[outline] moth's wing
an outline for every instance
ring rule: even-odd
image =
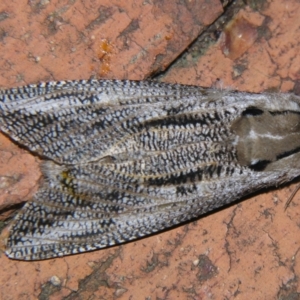
[[[60,163],[73,164],[99,160],[105,156],[124,151],[120,145],[132,134],[143,129],[146,122],[155,119],[162,119],[186,111],[188,106],[193,107],[196,101],[200,101],[207,94],[206,89],[147,81],[142,82],[109,80],[91,80],[85,81],[51,82],[4,90],[0,90],[0,130],[6,133],[12,138],[32,151]],[[213,90],[209,99],[213,99]]]
[[[203,162],[194,167],[174,173],[146,176],[136,176],[142,166],[133,165],[129,166],[110,164],[92,164],[83,166],[63,167],[52,164],[48,164],[46,172],[48,175],[47,180],[35,196],[33,201],[27,203],[12,226],[7,245],[7,254],[10,258],[26,260],[37,260],[94,250],[139,238],[184,222],[238,199],[253,187],[265,186],[267,178],[261,178],[262,174],[256,174],[248,169],[239,167],[229,163]]]
[[[181,134],[194,128],[199,131],[201,140],[227,141],[218,133],[227,132],[230,125],[246,111],[250,110],[250,115],[254,112],[266,110],[281,111],[291,111],[299,109],[299,104],[289,100],[289,95],[279,96],[280,100],[270,94],[257,95],[213,90],[190,86],[152,82],[119,81],[111,80],[93,80],[85,81],[50,82],[5,90],[0,90],[0,130],[21,144],[47,158],[62,164],[81,164],[99,160],[109,157],[129,157],[133,153],[141,156],[150,149],[158,147],[157,150],[170,148],[180,143],[191,143],[195,142],[193,134]],[[164,142],[158,145],[156,138],[164,127],[171,130],[170,138],[164,136]],[[178,139],[177,130],[184,138]],[[166,130],[162,134],[169,135]],[[150,128],[151,134],[147,134]]]
[[[35,196],[33,201],[27,203],[18,216],[11,229],[6,252],[10,258],[26,260],[37,260],[78,253],[98,249],[136,239],[165,229],[200,216],[205,213],[232,202],[249,193],[277,182],[288,180],[286,170],[267,172],[255,172],[246,167],[239,166],[232,160],[226,161],[226,155],[221,163],[206,156],[203,160],[187,168],[170,163],[161,168],[148,168],[149,174],[140,175],[145,169],[146,160],[124,163],[111,163],[80,165],[71,167],[59,166],[53,163],[47,163],[44,170],[47,180]],[[185,155],[194,156],[196,149],[185,149]],[[171,169],[165,173],[157,171],[164,169]],[[177,168],[175,173],[172,167]],[[216,154],[222,155],[220,151]]]

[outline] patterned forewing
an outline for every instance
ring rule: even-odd
[[[113,155],[113,147],[116,142],[124,140],[133,133],[141,131],[145,122],[157,118],[172,117],[180,112],[184,113],[194,108],[195,103],[205,90],[193,87],[184,89],[179,85],[170,85],[151,82],[116,81],[101,81],[93,81],[47,83],[36,86],[29,86],[0,92],[0,115],[1,129],[17,141],[43,156],[54,160],[60,163],[72,164],[88,162],[99,159],[107,155]]]

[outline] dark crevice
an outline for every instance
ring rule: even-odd
[[[227,23],[231,21],[234,15],[241,9],[247,5],[242,0],[238,1],[228,0],[223,2],[223,6],[224,10],[222,14],[198,36],[177,58],[161,71],[155,73],[150,75],[149,79],[161,80],[168,72],[172,67],[180,65],[185,65],[188,57],[192,56],[194,58],[198,57],[204,54],[209,47],[211,45],[217,42],[220,35]]]

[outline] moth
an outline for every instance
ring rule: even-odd
[[[300,175],[300,97],[293,94],[268,93],[256,94],[146,81],[91,80],[51,82],[25,86],[0,91],[0,129],[12,139],[45,160],[41,167],[44,179],[34,198],[25,205],[13,223],[8,240],[6,253],[10,258],[24,260],[39,260],[88,251],[118,244],[154,233],[195,218],[265,187],[274,186],[287,182]]]

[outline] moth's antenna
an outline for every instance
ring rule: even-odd
[[[294,190],[288,199],[285,205],[285,209],[284,210],[286,211],[291,202],[298,191],[299,191],[300,187],[300,183],[299,183]]]

